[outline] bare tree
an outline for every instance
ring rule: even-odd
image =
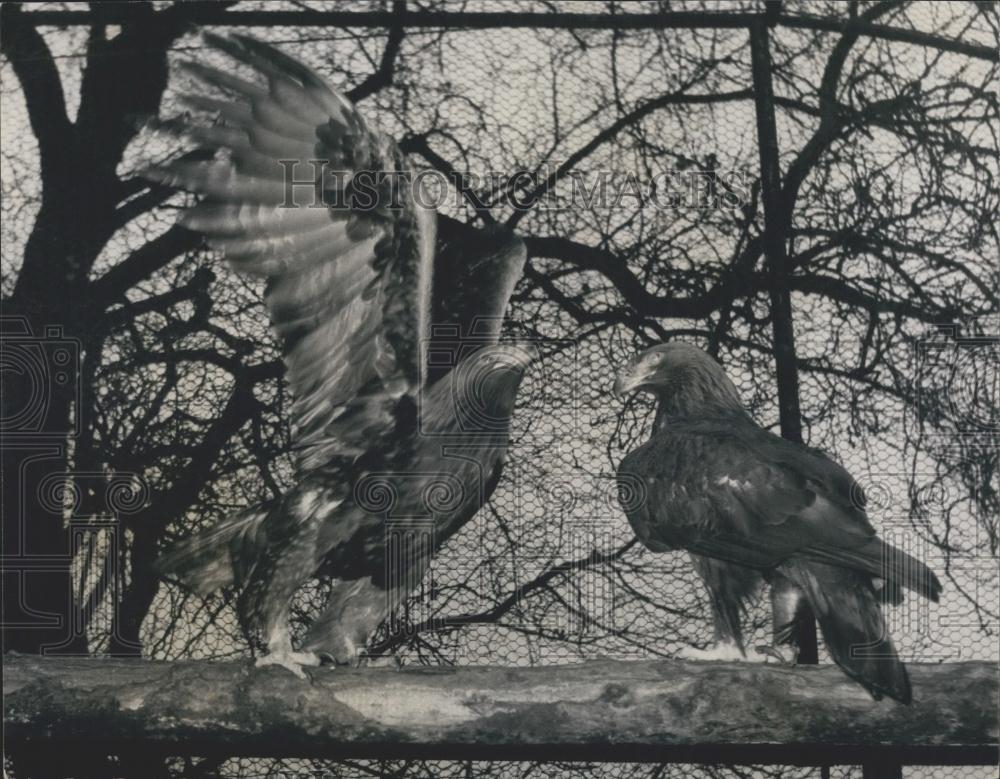
[[[890,530],[907,533],[951,579],[944,607],[966,613],[964,641],[987,655],[995,644],[996,598],[968,577],[998,554],[996,370],[998,298],[997,63],[982,54],[998,44],[997,12],[986,4],[877,3],[787,5],[768,32],[776,176],[762,180],[757,141],[760,83],[755,84],[749,29],[757,9],[730,8],[744,23],[722,24],[712,5],[692,9],[684,27],[616,24],[617,4],[599,21],[566,17],[566,29],[480,29],[445,3],[380,8],[377,27],[267,27],[268,11],[254,10],[257,30],[342,85],[421,162],[451,177],[470,173],[443,220],[508,223],[524,235],[531,255],[508,329],[544,340],[546,356],[524,395],[509,472],[487,509],[448,543],[421,587],[372,641],[370,650],[421,663],[537,662],[598,654],[665,655],[709,637],[700,594],[680,558],[650,558],[632,541],[610,477],[622,452],[643,436],[650,409],[639,400],[622,409],[607,398],[612,369],[637,348],[672,337],[698,341],[724,362],[758,420],[834,452],[883,504],[873,501],[872,516]],[[4,554],[44,556],[47,566],[12,563],[14,586],[4,586],[5,651],[136,654],[160,658],[243,656],[251,651],[235,624],[228,593],[205,602],[155,578],[150,565],[160,549],[233,509],[282,490],[290,468],[280,357],[268,330],[260,292],[218,267],[197,236],[171,224],[184,198],[135,176],[142,163],[188,152],[141,128],[151,116],[176,114],[170,58],[204,56],[187,22],[243,8],[94,4],[79,35],[36,26],[32,10],[7,3],[1,11],[4,113],[34,144],[4,141]],[[296,600],[297,624],[308,624],[324,588],[319,581]],[[917,633],[901,642],[909,651],[933,653],[937,637]],[[766,631],[766,614],[748,614],[750,633]],[[782,247],[778,267],[764,255]]]

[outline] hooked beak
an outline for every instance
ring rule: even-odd
[[[497,345],[493,350],[494,354],[493,368],[498,369],[515,371],[523,374],[534,363],[539,359],[540,353],[536,345],[527,341],[515,341]]]
[[[643,385],[645,381],[649,378],[652,372],[639,370],[637,364],[631,363],[616,377],[612,392],[617,399],[621,399],[627,394]]]

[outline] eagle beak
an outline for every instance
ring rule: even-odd
[[[633,390],[641,386],[649,377],[649,373],[636,371],[636,364],[630,364],[624,371],[617,376],[613,388],[613,394],[617,399],[621,399]]]
[[[499,345],[495,348],[496,356],[493,366],[498,369],[508,369],[523,373],[540,358],[540,353],[536,345],[526,341],[517,341]]]

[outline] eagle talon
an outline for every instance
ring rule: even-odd
[[[787,647],[775,645],[759,645],[755,647],[756,653],[775,660],[781,665],[792,666],[796,666],[796,653],[791,647]]]
[[[308,678],[303,667],[312,667],[320,665],[320,657],[314,653],[308,652],[279,651],[269,653],[258,658],[255,662],[255,667],[259,668],[271,665],[278,665],[288,670],[300,679],[304,680]]]
[[[740,661],[745,659],[745,655],[735,644],[723,643],[718,643],[713,646],[703,649],[689,646],[678,651],[675,657],[681,659],[700,661]]]
[[[320,651],[316,653],[320,660],[320,665],[332,665],[334,666],[341,665],[333,653],[326,651]]]
[[[358,667],[377,668],[390,667],[399,670],[402,666],[402,660],[396,655],[364,655],[359,658]]]

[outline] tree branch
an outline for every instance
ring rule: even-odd
[[[632,539],[612,553],[602,553],[595,549],[586,557],[557,564],[547,569],[530,581],[514,589],[506,596],[485,611],[440,617],[432,617],[408,629],[405,635],[389,635],[385,640],[369,649],[372,656],[387,654],[413,636],[428,631],[459,627],[464,625],[494,623],[521,603],[534,592],[543,589],[553,581],[567,574],[571,574],[597,567],[621,558],[627,552],[638,543],[637,539]]]
[[[66,112],[64,94],[60,77],[52,55],[42,36],[32,22],[31,15],[23,11],[21,4],[9,3],[0,8],[0,50],[8,58],[17,77],[25,98],[31,128],[38,142],[43,179],[47,169],[66,171],[65,158],[73,153],[72,126]]]
[[[405,27],[398,22],[406,12],[406,0],[394,0],[392,13],[397,20],[390,28],[385,48],[378,68],[375,73],[371,74],[359,85],[347,93],[347,97],[353,102],[359,102],[393,83],[395,65],[405,33]]]
[[[638,314],[644,317],[672,317],[696,319],[704,318],[725,302],[748,291],[749,270],[762,253],[762,241],[758,236],[751,239],[727,275],[704,293],[693,297],[673,297],[656,295],[648,291],[646,284],[629,269],[624,259],[609,251],[557,236],[528,236],[524,238],[530,256],[557,259],[587,270],[597,271],[609,279]]]
[[[578,150],[569,155],[563,163],[518,203],[518,209],[508,221],[508,226],[513,227],[527,214],[531,206],[538,202],[555,184],[581,161],[602,145],[615,138],[622,130],[635,124],[654,111],[670,105],[701,105],[743,100],[752,97],[752,91],[748,89],[715,94],[691,94],[683,92],[672,92],[644,102],[635,109],[622,116],[608,127],[598,133]]]
[[[90,289],[91,299],[103,307],[119,299],[137,283],[144,280],[182,253],[197,248],[202,242],[201,235],[175,224],[164,233],[145,244],[92,283]]]
[[[407,11],[400,20],[393,12],[313,10],[279,11],[229,11],[218,3],[192,2],[181,4],[189,22],[204,25],[323,27],[391,27],[395,24],[410,28],[463,29],[527,28],[538,29],[607,29],[630,30],[665,29],[727,29],[748,27],[760,14],[743,12],[687,11],[648,13],[589,13],[420,11]],[[990,61],[996,60],[996,50],[992,47],[918,31],[867,22],[857,27],[866,36],[928,47]],[[837,17],[828,18],[806,14],[780,14],[777,25],[837,33],[844,29],[844,21]],[[53,10],[25,13],[35,25],[59,25],[92,24],[95,16],[91,11]],[[113,13],[106,12],[101,16],[109,23],[119,23],[129,15],[128,7],[121,4],[113,7]]]
[[[795,205],[799,190],[805,179],[832,142],[836,139],[847,121],[838,110],[837,90],[848,55],[861,35],[863,25],[899,6],[899,0],[885,0],[866,9],[859,17],[851,19],[843,28],[843,34],[834,47],[826,63],[819,88],[819,126],[790,164],[782,183],[782,198],[787,230],[793,218]]]
[[[307,681],[299,681],[282,668],[256,670],[248,663],[164,662],[8,656],[4,665],[4,712],[8,747],[52,749],[83,746],[107,755],[138,746],[153,753],[315,757],[431,757],[508,755],[550,759],[572,755],[575,760],[617,751],[621,759],[705,761],[798,762],[807,744],[809,764],[858,762],[882,755],[913,762],[988,764],[996,760],[997,718],[997,676],[991,663],[910,664],[916,700],[908,707],[886,700],[877,702],[834,666],[784,667],[752,663],[707,663],[673,660],[646,662],[595,661],[569,666],[520,668],[315,669]]]

